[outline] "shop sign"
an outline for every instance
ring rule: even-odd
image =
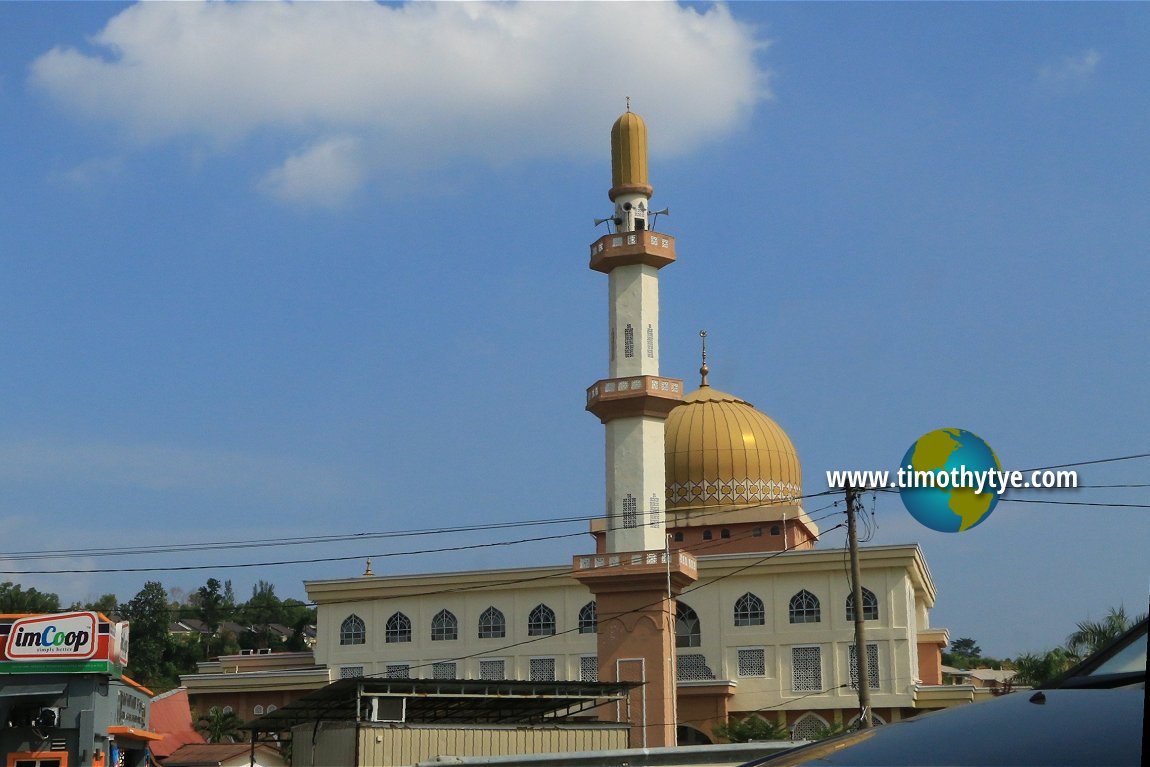
[[[91,611],[20,618],[12,623],[5,647],[5,656],[12,661],[93,659],[97,652],[97,615]]]

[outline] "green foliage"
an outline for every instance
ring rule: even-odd
[[[199,716],[195,724],[195,729],[204,736],[208,743],[234,743],[239,741],[241,733],[240,728],[242,721],[238,715],[231,711],[225,712],[218,707],[212,706],[207,713]]]
[[[790,735],[786,726],[775,722],[769,722],[754,713],[742,720],[729,718],[726,723],[720,723],[713,728],[713,732],[716,737],[731,743],[740,743],[756,741],[790,740]]]
[[[170,657],[172,648],[168,630],[170,619],[166,593],[160,582],[148,581],[144,587],[123,609],[124,617],[131,623],[131,640],[128,671],[129,676],[148,686],[163,686],[166,678],[170,683],[171,671],[165,668],[165,660]]]
[[[824,740],[844,734],[852,729],[843,723],[836,723],[827,725],[821,726],[811,739],[815,741]]]
[[[1145,618],[1145,614],[1131,618],[1127,616],[1123,605],[1116,609],[1111,607],[1105,617],[1100,621],[1082,621],[1077,624],[1076,630],[1067,637],[1065,648],[1071,653],[1079,657],[1085,657],[1097,651],[1123,633],[1132,626]]]
[[[60,611],[60,601],[58,595],[51,593],[42,593],[33,588],[24,591],[19,584],[6,581],[0,584],[0,613],[51,613]]]
[[[1012,681],[1014,685],[1040,686],[1063,672],[1079,659],[1063,648],[1059,647],[1042,653],[1026,653],[1015,658],[1013,662],[1016,674]]]

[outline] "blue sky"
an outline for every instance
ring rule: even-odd
[[[602,4],[450,5],[0,3],[0,343],[6,363],[0,378],[0,550],[93,549],[59,559],[1,559],[2,578],[84,600],[112,591],[126,601],[150,578],[189,592],[209,577],[232,578],[241,596],[261,577],[285,596],[303,597],[302,580],[360,574],[363,556],[376,555],[376,573],[555,563],[589,547],[577,523],[424,538],[138,556],[96,556],[126,546],[324,536],[601,514],[603,427],[582,409],[584,388],[605,374],[606,279],[586,268],[593,219],[610,211],[609,128],[629,97],[650,128],[653,204],[673,211],[658,224],[678,239],[679,262],[662,272],[662,372],[696,381],[699,328],[708,329],[711,385],[747,398],[786,428],[801,454],[807,492],[824,490],[826,469],[893,468],[918,435],[950,425],[984,436],[1007,467],[1025,468],[1150,452],[1146,398],[1150,104],[1150,8],[1144,4]],[[1000,656],[1049,647],[1110,606],[1146,609],[1148,510],[1003,502],[985,524],[958,536],[920,528],[891,496],[876,500],[877,543],[921,542],[940,593],[932,621]],[[1147,483],[1146,459],[1083,468],[1084,484]],[[1106,503],[1150,504],[1147,488],[1096,488],[1036,497]],[[240,564],[343,556],[352,561],[189,571],[94,573],[89,569]],[[379,554],[537,535],[572,534],[552,542],[426,555]]]

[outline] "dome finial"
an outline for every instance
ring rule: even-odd
[[[364,571],[363,576],[373,576],[372,565],[372,561],[369,557],[366,561],[365,573]]]
[[[626,96],[625,98],[626,102],[626,111],[629,112],[631,111],[630,100],[630,96]]]
[[[699,370],[701,377],[701,382],[700,387],[709,387],[708,376],[709,369],[706,360],[707,356],[706,351],[706,343],[707,331],[704,329],[699,331],[699,335],[701,339],[702,351],[702,363]]]

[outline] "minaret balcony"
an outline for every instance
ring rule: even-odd
[[[590,269],[597,271],[607,273],[620,266],[642,264],[660,268],[676,261],[674,236],[647,230],[620,232],[605,235],[590,246]]]
[[[621,417],[647,416],[665,418],[670,411],[682,401],[683,380],[656,376],[643,375],[601,380],[587,389],[587,401],[585,409],[599,417],[602,423]]]
[[[668,575],[675,593],[698,579],[698,567],[696,558],[685,551],[652,550],[575,556],[573,560],[573,574],[576,579],[592,587],[592,592],[599,593],[609,591],[637,591],[646,586],[666,592]]]

